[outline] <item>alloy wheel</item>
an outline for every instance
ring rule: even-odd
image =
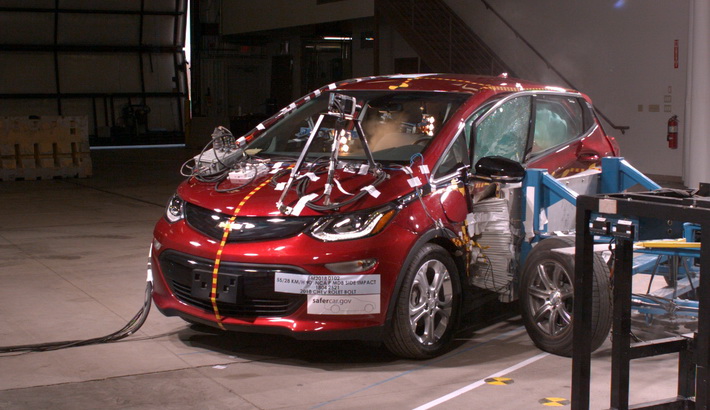
[[[572,282],[568,273],[560,263],[551,260],[536,265],[536,274],[528,289],[530,310],[533,314],[533,320],[541,331],[550,336],[557,336],[570,327],[574,292]]]
[[[448,270],[442,262],[432,259],[422,264],[416,273],[410,292],[409,305],[409,315],[411,330],[417,340],[424,345],[432,345],[443,337],[450,323],[453,304],[453,288]]]

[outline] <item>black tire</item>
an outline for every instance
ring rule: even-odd
[[[446,250],[436,244],[426,244],[417,251],[412,262],[406,271],[395,305],[391,326],[384,342],[389,351],[400,357],[415,359],[424,359],[438,356],[447,350],[459,316],[461,295],[458,271],[454,262]]]
[[[573,310],[574,256],[552,251],[554,248],[574,247],[574,239],[567,237],[556,237],[543,240],[534,247],[527,258],[522,272],[520,286],[520,301],[523,320],[529,335],[537,347],[545,351],[562,356],[571,356],[573,345],[573,325],[572,314]],[[610,281],[610,270],[601,255],[594,253],[593,265],[592,328],[591,350],[596,350],[608,336],[612,322],[612,311]]]

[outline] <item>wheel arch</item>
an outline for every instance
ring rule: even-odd
[[[457,272],[462,288],[465,282],[466,276],[466,264],[465,259],[463,256],[464,254],[459,247],[458,247],[448,238],[443,237],[439,236],[432,239],[429,242],[440,246],[446,250],[450,255],[456,266],[458,272]]]
[[[390,327],[395,308],[397,296],[401,290],[403,280],[407,269],[412,262],[417,251],[426,244],[431,243],[440,246],[449,253],[453,260],[458,271],[457,273],[463,285],[463,274],[465,266],[462,258],[455,255],[458,249],[449,238],[456,237],[455,233],[449,229],[444,228],[442,229],[432,229],[422,234],[413,244],[410,248],[405,259],[400,267],[394,287],[388,303],[385,324],[386,328]],[[447,235],[443,237],[442,233]]]

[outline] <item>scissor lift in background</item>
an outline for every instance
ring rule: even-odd
[[[668,320],[681,324],[689,324],[692,329],[697,321],[698,305],[696,298],[699,281],[699,267],[696,262],[700,256],[700,242],[694,241],[695,233],[699,231],[699,225],[686,223],[684,237],[679,240],[665,240],[637,242],[634,247],[634,257],[633,274],[647,274],[651,276],[645,293],[633,293],[632,298],[632,309],[646,316],[646,321],[649,325],[655,320],[663,321]],[[662,280],[666,285],[659,288],[654,286],[654,280],[662,276]]]

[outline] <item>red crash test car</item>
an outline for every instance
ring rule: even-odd
[[[564,354],[571,350],[571,272],[556,270],[548,275],[543,261],[529,280],[521,276],[524,266],[520,250],[524,227],[519,226],[519,197],[502,195],[507,185],[519,186],[527,168],[543,168],[555,177],[566,177],[598,166],[602,157],[618,155],[617,143],[604,132],[587,96],[576,91],[509,78],[466,75],[415,74],[359,78],[331,84],[300,98],[244,136],[233,136],[226,128],[218,127],[203,150],[183,166],[185,178],[169,202],[164,216],[155,227],[149,264],[154,278],[153,300],[163,314],[231,331],[287,334],[296,338],[381,340],[390,351],[403,357],[428,358],[445,352],[473,288],[499,294],[504,301],[521,300],[527,327],[537,346]],[[600,333],[608,332],[608,320],[603,319]],[[490,230],[475,228],[485,219]]]

